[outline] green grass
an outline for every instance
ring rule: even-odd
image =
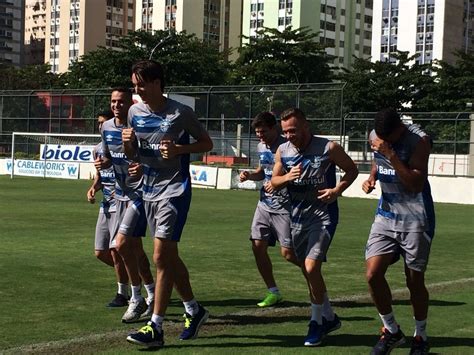
[[[85,194],[90,181],[28,178],[0,176],[0,207],[1,215],[0,244],[0,353],[12,347],[11,352],[57,353],[61,352],[102,353],[128,353],[138,350],[124,341],[125,335],[138,325],[122,325],[120,320],[123,309],[111,310],[104,307],[116,291],[112,269],[97,261],[93,255],[93,239],[98,206],[87,204]],[[160,351],[166,353],[270,353],[301,353],[314,350],[304,349],[301,345],[309,317],[307,289],[300,271],[280,258],[277,247],[271,249],[275,275],[286,302],[276,310],[259,311],[254,305],[266,293],[256,269],[248,238],[250,225],[258,194],[250,191],[223,191],[195,189],[190,213],[180,246],[180,253],[188,266],[196,296],[211,312],[210,322],[202,330],[198,340],[183,343],[176,340],[183,310],[179,301],[174,294],[165,323],[166,347]],[[437,229],[426,277],[431,291],[430,312],[428,329],[434,353],[474,353],[474,280],[473,255],[474,207],[454,204],[436,204]],[[324,270],[331,297],[336,299],[335,309],[342,319],[343,327],[325,340],[323,347],[317,350],[319,354],[349,353],[366,355],[375,341],[380,323],[375,309],[368,298],[364,274],[364,248],[376,204],[374,200],[341,198],[341,219]],[[395,293],[395,312],[407,335],[411,334],[413,326],[410,307],[406,293]],[[388,278],[393,290],[405,288],[402,264],[398,263],[389,270]],[[151,258],[152,242],[150,237],[144,243]],[[405,348],[395,350],[395,354],[407,353]]]

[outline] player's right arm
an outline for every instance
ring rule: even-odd
[[[297,179],[300,177],[302,168],[300,164],[292,167],[290,171],[287,174],[281,161],[281,155],[280,150],[278,147],[275,157],[275,162],[272,175],[271,184],[275,189],[279,189],[285,187],[288,183]]]
[[[363,182],[362,186],[362,190],[367,194],[371,192],[375,189],[377,177],[377,170],[375,162],[376,161],[372,161],[372,164],[370,173],[368,179]]]
[[[248,180],[255,181],[260,181],[264,179],[264,172],[263,170],[260,166],[252,173],[248,171],[242,171],[239,176],[240,182],[243,182]]]
[[[135,133],[133,129],[134,128],[124,128],[122,131],[122,140],[124,151],[127,157],[132,160],[136,161],[137,157],[138,145]]]
[[[100,175],[97,170],[96,173],[94,177],[93,182],[91,186],[86,193],[87,199],[90,203],[94,203],[95,201],[95,192],[102,189],[102,186],[100,178]],[[93,156],[96,160],[97,156],[97,155],[94,151]]]

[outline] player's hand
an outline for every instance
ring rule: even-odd
[[[133,162],[129,164],[128,169],[128,174],[132,177],[140,177],[143,173],[142,165],[136,162]]]
[[[94,162],[94,167],[95,165],[96,170],[102,170],[103,168],[103,159],[99,157],[97,157]]]
[[[371,179],[367,179],[369,180],[365,180],[362,185],[362,190],[367,194],[368,194],[374,190],[375,188],[376,183],[375,180]]]
[[[377,137],[371,141],[371,149],[378,152],[382,154],[388,159],[390,160],[395,154],[395,153],[390,143],[389,143],[378,137]]]
[[[92,186],[87,192],[87,198],[88,202],[92,203],[91,204],[95,203],[95,190]]]
[[[333,202],[337,199],[339,195],[335,189],[325,189],[321,190],[318,190],[318,196],[317,198],[323,202],[329,204]]]
[[[290,171],[286,174],[286,180],[289,181],[293,181],[299,178],[300,178],[302,171],[302,165],[301,163],[297,165],[292,167]]]
[[[268,182],[264,183],[263,187],[265,192],[270,193],[268,194],[273,194],[273,193],[275,190],[272,185],[270,181],[266,181]]]
[[[122,131],[122,141],[125,143],[131,142],[135,141],[136,137],[133,128],[124,128]]]
[[[242,171],[239,176],[240,182],[243,182],[248,180],[250,175],[250,172],[248,171]]]
[[[171,159],[175,157],[178,153],[178,150],[173,140],[161,140],[160,143],[159,148],[163,159]]]

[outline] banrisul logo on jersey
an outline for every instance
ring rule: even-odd
[[[40,160],[56,160],[63,161],[86,162],[93,162],[93,153],[94,146],[88,145],[48,145],[42,144],[40,148]]]

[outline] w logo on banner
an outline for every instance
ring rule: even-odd
[[[67,167],[68,173],[71,176],[76,176],[78,168],[76,167],[78,166],[69,166]]]

